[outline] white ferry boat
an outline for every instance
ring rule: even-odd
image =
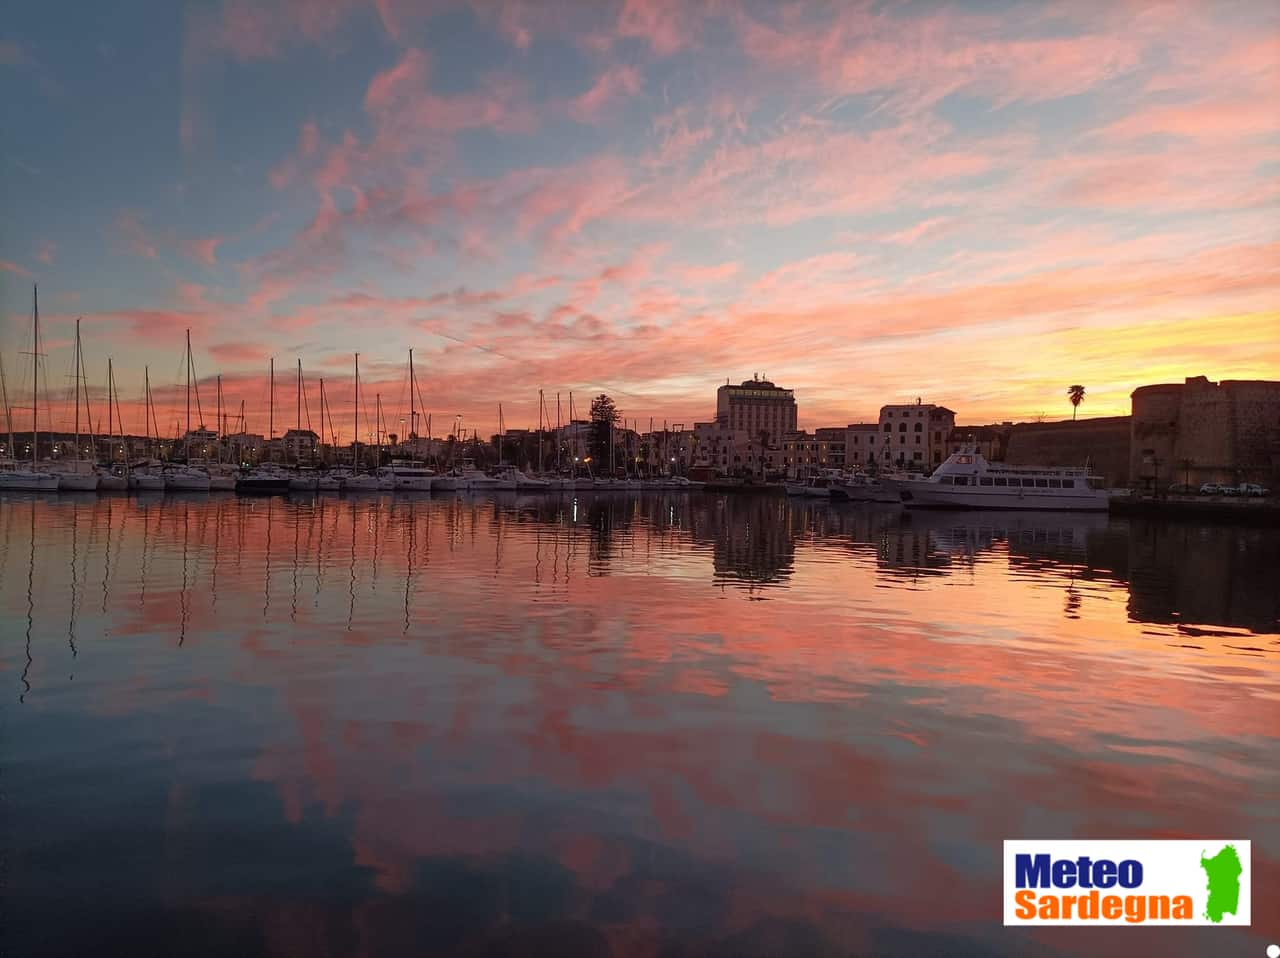
[[[1066,511],[1107,511],[1109,497],[1100,477],[1091,476],[1086,468],[1070,467],[1059,468],[1016,466],[990,463],[973,448],[952,455],[926,479],[903,479],[894,481],[908,507],[935,507],[969,509]]]

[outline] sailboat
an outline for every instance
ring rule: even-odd
[[[242,473],[237,479],[236,488],[237,493],[254,494],[270,494],[288,492],[290,476],[273,462],[266,463],[260,463],[257,467]],[[274,438],[274,357],[270,362],[269,387],[269,422],[268,451]]]
[[[342,488],[342,476],[334,472],[325,471],[318,474],[316,481],[316,492],[340,492]],[[327,403],[323,377],[319,380],[320,402],[320,428],[322,435],[325,430]],[[331,413],[329,419],[330,434],[333,446],[337,446],[337,438],[332,429]]]
[[[391,488],[397,492],[428,492],[432,489],[435,478],[435,472],[423,463],[412,459],[393,459],[389,466],[382,470],[391,478]],[[418,416],[416,401],[417,387],[412,348],[409,352],[409,381],[410,403],[409,434],[407,438],[410,444],[411,456],[417,439],[416,423]]]
[[[210,490],[232,492],[236,489],[238,467],[222,462],[223,441],[225,436],[225,420],[221,376],[218,374],[216,383],[217,404],[215,422],[217,429],[217,461],[212,463],[206,460],[201,464],[210,477]]]
[[[297,421],[295,435],[295,447],[296,451],[294,471],[289,480],[289,492],[315,492],[318,488],[318,475],[314,468],[302,469],[300,447],[302,432],[302,393],[303,387],[301,361],[299,357],[297,364],[296,386],[297,392]]]
[[[190,465],[191,405],[191,382],[193,366],[190,343],[190,330],[186,335],[186,431],[183,443],[183,464],[167,466],[163,471],[166,491],[208,492],[211,486],[209,474],[203,470]]]
[[[76,492],[89,492],[96,491],[98,484],[98,476],[91,461],[82,460],[80,442],[81,381],[83,368],[80,331],[80,320],[76,319],[75,350],[73,361],[73,374],[75,378],[75,423],[73,453],[73,459],[55,462],[50,469],[58,475],[59,491]]]
[[[108,358],[107,396],[108,420],[107,436],[108,465],[97,467],[99,482],[98,491],[125,491],[128,487],[127,466],[116,465],[113,449],[115,436],[115,421],[118,417],[118,404],[116,400],[112,360]]]
[[[141,491],[163,491],[165,486],[163,474],[148,467],[131,469],[129,473],[129,488]],[[144,418],[148,452],[152,452],[151,447],[152,426],[154,422],[154,409],[149,382],[149,366],[144,366]],[[158,427],[156,431],[158,439]]]
[[[360,471],[359,414],[360,409],[359,400],[359,369],[358,360],[359,354],[355,352],[355,437],[353,441],[353,473],[343,479],[343,492],[376,492],[380,489],[379,477],[374,473],[365,473]]]
[[[38,379],[39,357],[38,315],[38,288],[33,286],[33,322],[32,365],[33,369],[32,402],[33,426],[31,449],[31,464],[29,468],[17,468],[0,472],[0,490],[58,491],[58,475],[37,468],[38,430]],[[6,411],[9,405],[6,399]]]

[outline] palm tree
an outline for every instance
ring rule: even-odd
[[[1067,395],[1073,407],[1073,421],[1075,421],[1078,407],[1085,397],[1086,388],[1082,385],[1070,385],[1067,390]]]

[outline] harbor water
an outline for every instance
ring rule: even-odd
[[[0,502],[0,706],[6,913],[0,949],[11,955],[950,955],[1260,955],[1276,936],[1280,876],[1280,530],[1095,515],[943,513],[707,493],[285,498],[6,495]],[[1253,843],[1253,928],[1015,929],[1000,925],[1002,839],[1069,838],[1250,838]]]

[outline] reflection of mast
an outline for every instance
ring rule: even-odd
[[[34,611],[34,577],[35,557],[36,523],[35,519],[36,503],[33,498],[31,505],[29,571],[27,587],[27,620],[25,636],[25,664],[21,676],[24,690],[19,697],[20,704],[24,702],[26,693],[30,692],[31,686],[28,680],[29,671],[33,661],[31,654],[31,639],[33,627]],[[33,434],[33,447],[36,440]]]
[[[268,616],[270,600],[271,551],[272,513],[272,503],[269,497],[267,505],[267,515],[265,543],[264,586],[264,598],[263,617],[265,621]]]
[[[184,532],[182,554],[182,584],[180,594],[180,632],[178,646],[183,647],[189,612],[187,590],[188,584],[188,570],[189,516],[190,504],[184,501],[183,516]]]
[[[350,598],[347,631],[351,633],[353,626],[354,610],[356,591],[356,533],[357,515],[354,501],[351,501],[351,508],[352,526],[350,568],[349,593]]]

